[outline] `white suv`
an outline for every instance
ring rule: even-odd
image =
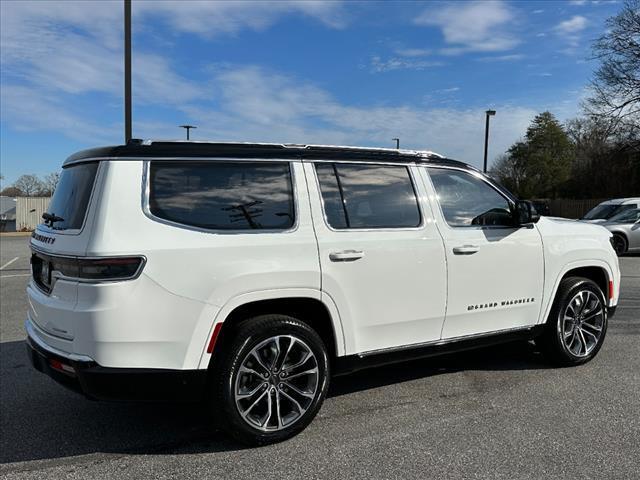
[[[428,152],[322,146],[134,141],[127,145],[81,151],[65,161],[61,179],[47,213],[31,238],[33,276],[28,287],[27,345],[35,368],[94,399],[205,399],[223,429],[244,443],[261,444],[283,440],[304,429],[316,414],[327,393],[330,377],[369,366],[465,349],[521,338],[533,339],[557,364],[576,365],[594,358],[604,340],[608,320],[617,305],[620,277],[618,260],[609,240],[611,234],[601,226],[537,216],[528,202],[520,201],[472,167]]]

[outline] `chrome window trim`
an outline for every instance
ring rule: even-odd
[[[221,157],[219,158],[180,157],[176,158],[163,157],[161,158],[145,158],[143,162],[142,185],[141,205],[143,213],[152,221],[169,226],[186,230],[202,233],[228,235],[251,234],[249,235],[276,233],[283,234],[294,233],[299,229],[300,215],[297,183],[297,179],[293,162],[302,163],[297,160],[275,159],[238,159]],[[150,210],[149,202],[150,196],[150,163],[153,161],[167,161],[165,160],[198,162],[202,160],[216,160],[222,162],[254,162],[258,161],[274,163],[284,162],[289,164],[289,170],[292,187],[292,193],[294,209],[294,221],[292,226],[286,229],[211,229],[195,226],[173,221],[156,216]]]
[[[430,165],[417,165],[426,169],[425,173],[427,176],[429,183],[435,194],[435,204],[437,202],[438,210],[447,228],[454,229],[467,229],[484,230],[507,229],[519,229],[519,226],[499,225],[453,225],[449,224],[445,216],[440,202],[437,198],[437,191],[434,185],[428,170],[429,168],[460,171],[469,174],[485,183],[507,201],[510,206],[515,206],[515,201],[505,194],[500,187],[495,184],[487,177],[481,173],[471,170],[452,166]]]
[[[307,160],[303,162],[312,164],[319,163],[334,163],[358,165],[404,166],[407,169],[415,197],[420,217],[420,222],[418,226],[412,227],[388,227],[346,228],[339,229],[331,226],[327,217],[324,198],[321,189],[319,180],[315,166],[312,166],[313,174],[316,186],[320,199],[322,214],[325,226],[332,232],[387,232],[410,231],[422,231],[427,223],[421,197],[417,188],[416,179],[411,167],[415,165],[414,163],[400,163],[378,162],[374,161],[368,162],[336,161],[330,160]]]

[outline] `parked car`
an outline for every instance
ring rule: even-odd
[[[583,364],[597,355],[618,300],[620,277],[618,259],[609,241],[611,233],[601,226],[538,216],[527,201],[520,201],[471,166],[428,152],[321,146],[146,141],[82,151],[68,158],[48,211],[32,236],[32,277],[28,286],[27,343],[34,368],[91,398],[109,400],[204,399],[221,428],[248,445],[281,441],[302,431],[315,416],[325,398],[331,377],[371,366],[472,348],[518,339],[533,339],[551,360],[562,366]]]
[[[551,213],[548,201],[544,200],[531,200],[531,202],[535,209],[538,214],[542,216],[549,216],[552,214]]]
[[[612,199],[601,203],[592,209],[583,216],[580,220],[596,223],[601,223],[626,210],[628,210],[640,208],[640,198],[623,198],[619,199]]]
[[[611,241],[614,249],[619,256],[629,252],[635,252],[640,251],[640,208],[635,209],[625,210],[613,216],[602,225],[613,233]]]

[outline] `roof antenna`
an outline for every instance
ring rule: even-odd
[[[198,126],[188,125],[181,125],[178,127],[186,129],[186,140],[190,140],[190,129],[196,129],[197,127]]]

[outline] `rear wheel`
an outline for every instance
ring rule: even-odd
[[[626,253],[628,248],[628,243],[626,238],[622,234],[615,233],[611,239],[612,245],[617,255],[620,256]]]
[[[329,382],[329,367],[327,350],[317,333],[306,324],[294,318],[282,315],[264,315],[244,321],[239,325],[228,348],[223,348],[212,362],[220,362],[215,365],[212,386],[212,405],[219,424],[228,434],[245,444],[260,445],[282,441],[299,433],[312,421],[325,398]]]
[[[542,336],[536,339],[536,344],[540,347],[550,360],[560,365],[568,366],[586,363],[596,355],[601,347],[605,337],[607,328],[607,316],[605,296],[596,283],[588,279],[579,277],[571,277],[562,280],[546,325],[546,329]]]

